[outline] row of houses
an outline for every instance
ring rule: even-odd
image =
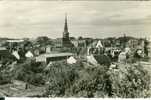
[[[5,41],[8,42],[9,47],[5,46],[6,47],[1,47],[0,54],[1,60],[3,61],[4,59],[3,58],[9,58],[7,57],[11,56],[10,59],[17,60],[19,62],[24,62],[26,58],[27,59],[35,59],[36,62],[44,62],[48,64],[51,61],[56,61],[68,59],[68,60],[72,59],[73,61],[73,57],[74,55],[75,57],[76,53],[74,53],[67,51],[68,48],[66,48],[59,46],[55,46],[61,43],[60,42],[56,43],[56,41],[52,41],[57,44],[49,45],[51,44],[43,45],[37,44],[31,45],[30,41],[28,45],[28,42],[24,40],[7,40],[9,41]],[[72,50],[72,48],[70,48],[68,49]],[[83,47],[83,45],[79,46],[82,47]],[[72,58],[69,57],[71,57],[72,55]]]
[[[119,40],[114,43],[112,43],[114,39],[97,39],[85,38],[81,39],[72,39],[71,42],[73,44],[75,49],[71,48],[68,48],[71,50],[67,51],[66,52],[66,47],[64,50],[64,47],[61,47],[61,39],[56,39],[53,41],[53,45],[49,44],[45,45],[35,44],[37,45],[31,45],[33,44],[24,40],[9,40],[5,41],[9,44],[9,48],[5,47],[0,47],[0,59],[3,59],[8,57],[8,55],[14,55],[18,60],[23,57],[27,58],[34,57],[35,57],[37,61],[44,61],[48,63],[49,60],[55,60],[64,59],[67,57],[72,56],[76,54],[78,53],[76,52],[82,52],[86,54],[90,54],[87,52],[91,44],[91,49],[93,45],[98,43],[105,51],[113,50],[111,51],[122,50],[122,46],[118,46],[121,45]],[[144,53],[145,41],[144,39],[140,39],[130,38],[125,44],[126,48],[130,48],[132,52],[133,51],[136,51],[136,49],[142,49]],[[69,52],[75,50],[76,49],[77,50],[73,53]],[[83,54],[79,53],[81,57],[81,55]],[[13,45],[16,44],[15,46]]]

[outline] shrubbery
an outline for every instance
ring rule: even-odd
[[[56,96],[64,96],[65,94],[66,89],[71,87],[74,82],[78,77],[78,74],[75,69],[76,69],[76,66],[70,66],[68,65],[64,62],[58,62],[56,63],[52,63],[54,64],[50,65],[50,68],[47,74],[47,77],[50,77],[46,80],[49,80],[49,87],[46,94],[47,96],[49,95],[53,97]]]
[[[75,64],[67,64],[66,61],[61,61],[55,62],[46,67],[46,65],[45,64],[35,63],[34,61],[30,60],[26,60],[23,64],[19,64],[15,65],[12,71],[13,72],[8,72],[8,70],[0,72],[0,84],[2,84],[9,83],[11,79],[15,79],[24,81],[34,85],[44,85],[46,82],[48,87],[44,96],[49,97],[47,96],[54,97],[122,97],[126,98],[149,97],[151,96],[150,91],[150,76],[148,72],[144,69],[142,65],[138,64],[122,64],[118,63],[116,68],[108,68],[107,66],[99,65],[95,66],[84,64],[82,63],[84,62],[79,61]]]
[[[118,68],[114,69],[107,69],[106,66],[98,66],[84,69],[86,68],[84,66],[79,64],[71,65],[67,65],[66,63],[62,62],[58,63],[57,61],[57,64],[53,64],[49,73],[50,82],[49,87],[45,96],[58,97],[122,97],[126,98],[141,97],[148,97],[150,96],[149,91],[150,78],[149,74],[145,71],[141,65],[125,64],[127,65],[119,64],[118,63]],[[81,68],[77,70],[78,65]]]
[[[77,97],[103,97],[107,96],[111,94],[110,92],[111,90],[111,86],[110,82],[109,77],[106,73],[106,71],[107,71],[105,67],[107,66],[100,66],[93,68],[93,67],[89,69],[83,69],[83,70],[79,72],[79,79],[76,80],[74,84],[73,84],[71,88],[67,89],[66,95],[68,96]],[[99,95],[97,94],[99,91]]]
[[[141,97],[146,97],[150,96],[146,93],[145,95],[144,92],[145,91],[149,91],[150,79],[150,77],[146,70],[145,71],[141,65],[125,64],[127,65],[121,64],[119,64],[118,67],[118,69],[113,69],[108,71],[109,77],[110,75],[110,80],[112,83],[112,93],[113,95],[111,96],[116,97],[132,98],[136,97],[134,98]]]
[[[43,72],[44,66],[40,64],[35,62],[32,60],[28,60],[26,61],[22,64],[15,65],[15,67],[13,71],[12,70],[12,75],[13,79],[15,79],[27,82],[34,85],[44,85],[45,81],[44,79],[45,79],[43,75]]]

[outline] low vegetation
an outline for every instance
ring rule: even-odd
[[[72,66],[66,64],[62,62],[63,63],[58,63],[51,66],[52,69],[49,73],[49,78],[50,78],[49,82],[49,87],[45,96],[56,97],[120,97],[129,98],[146,97],[150,97],[149,88],[150,81],[150,77],[146,70],[141,65],[125,64],[127,65],[122,64],[118,64],[117,68],[113,69],[107,69],[106,66],[99,66],[87,68],[83,67],[85,66],[80,67],[81,65],[78,66],[76,63],[76,66],[72,65]],[[53,68],[53,73],[52,71]]]
[[[44,64],[38,63],[36,63],[32,60],[26,60],[24,63],[15,65],[12,71],[9,69],[1,71],[0,76],[0,84],[3,84],[10,83],[12,79],[21,80],[34,85],[37,86],[46,86],[46,93],[44,93],[45,98],[46,97],[117,97],[132,98],[145,97],[149,97],[151,96],[150,91],[150,77],[148,72],[144,69],[142,65],[138,64],[120,64],[118,63],[116,68],[108,68],[107,66],[103,65],[93,66],[88,64],[84,64],[84,62],[79,61],[75,64],[71,64],[71,65],[68,64],[64,61],[60,61],[53,63],[48,66]]]

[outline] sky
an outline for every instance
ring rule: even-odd
[[[4,0],[0,2],[0,37],[19,38],[25,38],[23,37],[34,38],[40,36],[47,36],[51,38],[55,38],[62,37],[63,30],[64,26],[65,13],[67,13],[68,19],[68,24],[70,36],[79,37],[79,36],[96,38],[115,37],[123,36],[124,33],[129,36],[140,37],[146,37],[151,36],[151,1],[60,1],[32,1],[14,1]]]

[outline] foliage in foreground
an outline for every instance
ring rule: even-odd
[[[86,68],[82,65],[78,64],[72,65],[68,65],[65,63],[61,62],[59,63],[54,64],[51,66],[51,70],[49,73],[50,80],[49,87],[45,96],[56,97],[122,97],[126,98],[143,97],[148,97],[150,96],[149,91],[150,78],[149,74],[145,71],[141,65],[125,64],[127,65],[122,64],[118,64],[118,68],[112,69],[106,69],[106,66],[98,66],[94,67]]]
[[[24,81],[37,86],[38,85],[44,85],[45,81],[44,79],[45,79],[42,72],[43,72],[44,65],[37,63],[36,63],[32,60],[27,60],[22,64],[15,65],[15,67],[13,71],[12,72],[12,78],[18,80]]]
[[[149,92],[150,78],[149,73],[144,69],[142,68],[144,67],[138,64],[136,65],[129,64],[123,65],[125,64],[119,64],[118,67],[118,69],[113,69],[108,71],[109,76],[110,74],[110,79],[112,83],[112,96],[115,97],[133,98],[144,97],[150,97],[151,95]]]
[[[70,65],[65,62],[66,61],[61,61],[54,63],[52,63],[45,71],[46,65],[36,63],[32,60],[28,60],[23,63],[24,64],[19,64],[15,66],[11,73],[7,70],[5,71],[1,71],[0,76],[0,84],[4,84],[10,82],[11,79],[15,79],[24,81],[34,85],[44,85],[44,83],[49,83],[47,84],[48,86],[46,92],[43,96],[50,97],[113,97],[132,98],[145,97],[149,97],[151,96],[149,87],[150,83],[150,77],[148,71],[144,70],[142,65],[136,64],[118,64],[116,68],[109,68],[105,66],[100,65],[96,66],[89,65],[79,61],[75,64]]]

